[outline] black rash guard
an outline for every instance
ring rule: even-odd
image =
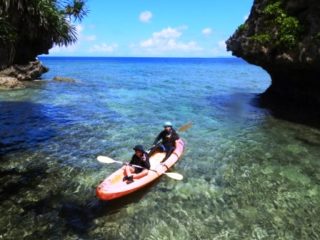
[[[150,166],[149,157],[147,153],[143,153],[142,157],[141,158],[139,157],[135,154],[133,155],[131,160],[129,164],[136,165],[143,167],[143,168],[134,167],[135,169],[135,173],[139,173],[143,171],[145,167],[145,169],[150,169]]]
[[[179,139],[179,136],[173,128],[170,132],[168,132],[165,130],[162,131],[157,137],[154,142],[154,145],[156,145],[161,138],[162,140],[162,144],[166,146],[175,147],[175,141]]]

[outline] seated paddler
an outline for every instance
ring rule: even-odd
[[[157,151],[163,152],[167,153],[162,161],[165,161],[171,154],[175,149],[175,141],[179,139],[179,135],[176,132],[171,122],[165,122],[163,126],[164,130],[160,132],[154,141],[150,152],[149,155],[150,156]]]
[[[124,167],[124,175],[123,181],[125,181],[128,183],[130,183],[134,181],[134,179],[138,179],[143,177],[147,175],[150,168],[149,156],[148,155],[144,149],[145,148],[141,145],[136,145],[133,149],[135,152],[131,159],[130,163]]]

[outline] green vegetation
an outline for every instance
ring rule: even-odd
[[[283,14],[283,9],[281,9],[281,1],[277,1],[275,2],[270,4],[266,6],[264,10],[263,11],[264,14],[271,15],[276,15]]]
[[[255,35],[251,37],[251,39],[258,42],[262,44],[267,43],[269,43],[272,39],[270,34],[257,34],[259,35]]]
[[[238,27],[237,31],[241,33],[248,29],[248,25],[245,23],[243,24],[242,24]]]
[[[0,17],[0,43],[12,43],[16,40],[17,34],[15,30],[6,20],[6,18]]]
[[[320,32],[318,32],[314,37],[315,40],[320,41]]]
[[[277,46],[285,47],[290,49],[296,46],[300,35],[303,29],[298,19],[292,16],[289,16],[281,6],[281,1],[277,1],[273,3],[266,6],[262,13],[266,18],[265,24],[266,32],[252,36],[251,39],[260,43],[267,44],[274,44]]]
[[[15,56],[13,61],[27,61],[39,54],[47,52],[54,44],[59,45],[68,45],[74,43],[77,39],[75,26],[71,22],[81,20],[87,13],[84,0],[31,0],[27,1],[23,0],[0,0],[0,43],[5,49],[14,48]],[[29,49],[29,51],[23,50],[25,49]]]

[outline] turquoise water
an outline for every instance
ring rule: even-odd
[[[0,239],[259,239],[320,239],[320,187],[320,133],[318,129],[275,118],[269,111],[256,107],[251,103],[257,94],[262,92],[270,85],[270,78],[263,70],[237,59],[190,59],[104,58],[45,58],[41,60],[51,69],[43,77],[43,81],[34,83],[29,89],[0,92],[0,184]],[[130,160],[133,145],[142,144],[148,148],[165,120],[171,120],[177,128],[191,121],[194,127],[180,134],[187,144],[185,154],[173,170],[184,175],[184,181],[176,181],[164,176],[146,189],[125,198],[110,202],[101,202],[96,199],[94,190],[100,181],[117,169],[119,165],[102,165],[95,160],[98,155],[104,155],[125,161]],[[77,83],[51,82],[54,76],[73,77]]]

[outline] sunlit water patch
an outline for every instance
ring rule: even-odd
[[[51,70],[43,76],[43,81],[34,84],[28,89],[0,93],[0,183],[0,239],[209,239],[319,239],[320,206],[320,161],[320,130],[274,118],[267,110],[258,108],[251,104],[257,93],[263,92],[270,83],[269,77],[263,70],[236,59],[139,59],[117,58],[47,58],[42,60]],[[145,189],[125,198],[110,202],[99,202],[94,191],[99,182],[119,167],[118,165],[102,165],[95,160],[98,155],[104,155],[125,161],[130,159],[134,144],[142,144],[149,147],[165,120],[170,120],[178,127],[191,121],[194,125],[189,130],[180,134],[187,144],[185,154],[173,170],[184,175],[184,181],[177,181],[163,177]],[[52,82],[55,75],[76,78],[76,83]]]

